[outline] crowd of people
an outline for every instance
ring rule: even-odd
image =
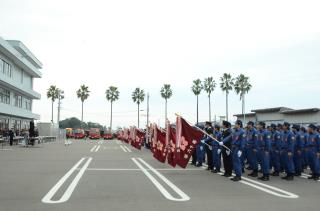
[[[247,176],[256,177],[260,180],[266,181],[270,180],[270,176],[278,177],[283,172],[287,173],[281,178],[289,181],[294,179],[294,176],[300,176],[309,167],[311,171],[311,175],[308,179],[319,180],[320,172],[320,132],[318,127],[312,123],[306,128],[295,124],[291,126],[288,122],[281,124],[272,124],[268,126],[263,122],[258,122],[255,126],[254,122],[249,121],[244,129],[242,121],[237,120],[232,130],[231,122],[223,121],[222,128],[218,125],[213,126],[211,122],[206,122],[204,129],[208,135],[205,136],[197,146],[196,152],[193,156],[192,160],[192,164],[198,167],[202,166],[204,161],[207,160],[208,168],[211,172],[215,173],[222,172],[221,157],[223,162],[224,172],[223,176],[227,177],[231,177],[234,170],[235,176],[231,179],[234,181],[241,181],[241,176],[245,173],[245,169],[251,171]]]
[[[29,144],[34,144],[34,139],[31,138],[36,137],[38,136],[38,132],[37,130],[23,129],[19,130],[9,129],[5,129],[0,131],[0,138],[1,138],[8,141],[11,147],[13,145],[15,138],[19,137],[19,138],[24,140],[26,145]]]

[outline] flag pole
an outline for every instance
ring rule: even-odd
[[[193,126],[195,127],[203,133],[208,136],[215,141],[219,143],[221,142],[219,141],[215,138],[209,134],[208,133],[197,126]],[[232,152],[231,149],[224,145],[221,146],[223,147],[227,150],[231,152]],[[182,116],[176,113],[174,114],[178,117],[182,117]],[[186,120],[185,120],[188,124],[193,125],[193,124],[189,122]],[[208,145],[210,144],[204,143],[211,148],[213,146]]]

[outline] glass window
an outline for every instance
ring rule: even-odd
[[[1,58],[0,61],[0,73],[4,73],[4,62]]]
[[[10,91],[6,89],[0,87],[0,102],[3,103],[10,104]]]
[[[9,77],[12,77],[12,66],[8,63],[2,59],[0,59],[0,72],[1,72],[5,75]]]

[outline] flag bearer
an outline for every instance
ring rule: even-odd
[[[222,148],[222,152],[223,162],[225,172],[223,176],[226,177],[230,177],[232,174],[232,162],[231,151],[226,149],[227,148]],[[227,121],[223,121],[223,125],[222,140],[230,136],[232,132],[231,127],[231,123]],[[232,140],[230,139],[229,138],[227,142],[226,140],[223,144],[230,149],[232,145]],[[220,146],[221,146],[221,142],[219,142]]]

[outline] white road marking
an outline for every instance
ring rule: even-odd
[[[163,196],[169,200],[176,201],[186,201],[190,200],[190,197],[187,195],[170,181],[155,169],[147,163],[142,159],[141,158],[135,159],[137,158],[131,158],[132,160],[150,180],[158,189],[162,194]],[[159,182],[156,178],[151,175],[147,169],[142,166],[143,165],[138,162],[138,160],[148,168],[164,182],[173,190],[180,196],[180,198],[176,198],[171,195]]]
[[[135,169],[115,169],[109,168],[111,169],[103,168],[87,168],[86,171],[142,171],[139,168]],[[165,168],[162,168],[158,169],[155,170],[159,171],[198,171],[202,169],[177,169],[171,168],[173,169]],[[147,171],[151,171],[150,169],[146,169]],[[76,169],[79,170],[81,169]]]
[[[99,144],[95,150],[96,153],[100,148],[100,145]]]
[[[128,152],[127,151],[121,144],[120,147],[124,152]]]
[[[303,173],[302,173],[300,177],[306,179],[308,179],[311,175]],[[316,181],[320,182],[320,178],[319,180]]]
[[[14,149],[0,149],[2,151],[12,151]]]
[[[91,148],[90,152],[93,152],[97,146],[96,144],[93,148]]]
[[[126,146],[123,147],[129,152],[131,152],[133,151]]]
[[[82,158],[65,174],[51,189],[43,198],[42,201],[44,203],[48,203],[53,204],[66,202],[69,199],[78,183],[87,168],[92,160],[91,156],[88,158]],[[85,159],[87,159],[86,163],[80,168],[80,170],[75,177],[62,196],[59,200],[52,200],[53,197],[66,181],[77,169]]]
[[[239,181],[240,183],[245,184],[254,188],[258,189],[262,191],[278,197],[294,199],[299,198],[299,196],[295,194],[281,189],[276,187],[259,182],[245,177],[241,177],[242,179],[243,180]],[[221,174],[223,173],[218,173]],[[233,175],[235,176],[234,173]]]

